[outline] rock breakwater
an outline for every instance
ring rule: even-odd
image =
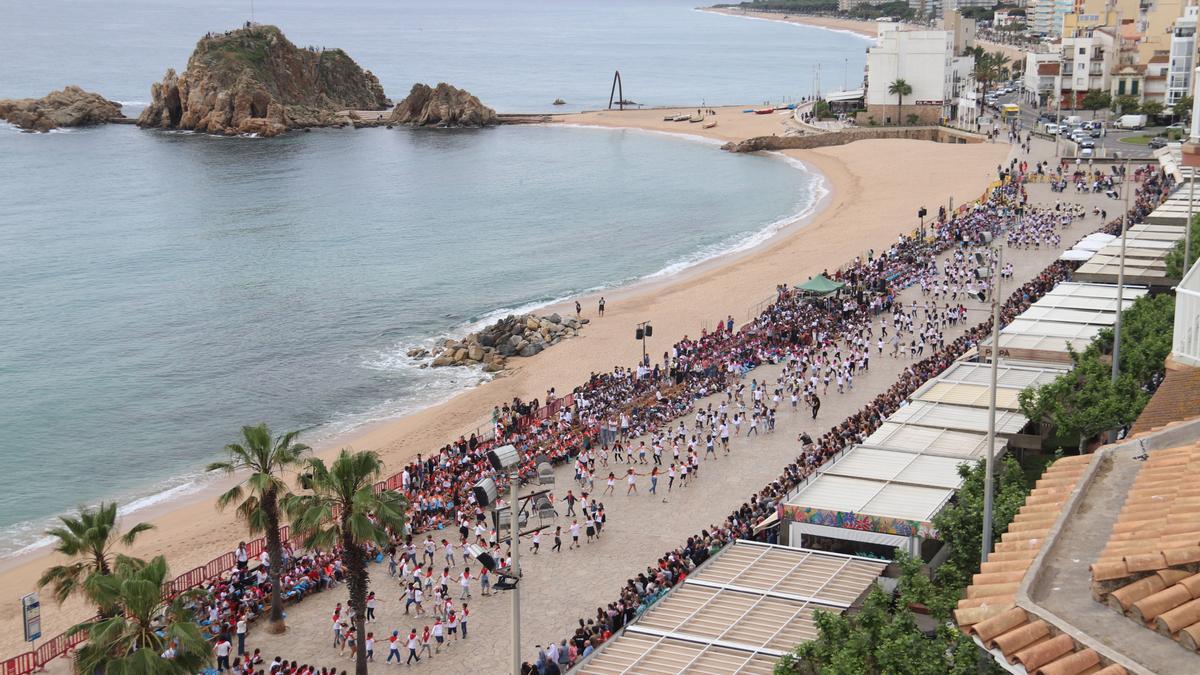
[[[420,348],[411,350],[407,354],[412,358],[431,358],[429,365],[434,367],[482,365],[485,372],[498,372],[506,369],[509,358],[534,356],[549,347],[578,334],[584,324],[588,324],[588,319],[563,318],[557,313],[546,316],[539,316],[532,314],[510,315],[476,332],[469,334],[460,340],[445,339],[433,351]]]

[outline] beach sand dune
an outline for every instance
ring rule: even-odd
[[[326,456],[343,446],[380,451],[392,472],[418,453],[430,452],[458,436],[487,426],[493,404],[519,397],[543,399],[550,386],[563,393],[586,380],[590,372],[634,363],[641,355],[641,343],[633,339],[636,322],[652,320],[656,332],[647,347],[657,357],[684,334],[694,336],[729,315],[742,323],[773,296],[776,283],[794,283],[865,253],[886,248],[899,234],[917,227],[916,209],[924,204],[932,212],[952,196],[956,205],[980,196],[1010,148],[1003,144],[954,145],[904,140],[866,140],[844,146],[786,153],[820,170],[832,190],[819,214],[784,229],[781,234],[754,250],[704,263],[674,277],[607,294],[606,317],[596,317],[596,297],[583,297],[584,316],[593,320],[580,336],[532,358],[519,360],[514,371],[442,404],[403,418],[376,425],[317,451]],[[125,519],[152,521],[158,528],[142,536],[130,553],[145,557],[164,553],[177,574],[233,548],[247,534],[231,513],[216,513],[211,492]],[[33,589],[38,575],[55,560],[44,552],[6,563],[0,575],[0,654],[7,656],[23,651],[18,598]],[[60,608],[46,602],[43,611],[43,634],[52,637],[88,615],[89,609],[74,600]],[[596,114],[585,123],[655,127],[665,112],[640,111],[621,115]],[[739,128],[723,114],[711,134],[759,135],[757,131]],[[722,514],[747,495],[741,491],[722,495],[731,502],[719,505]],[[682,531],[656,544],[653,553],[680,543]],[[746,116],[747,124],[780,124],[774,116]],[[573,608],[557,620],[565,627],[584,608]],[[681,123],[693,134],[700,125]],[[605,597],[617,590],[605,584]]]

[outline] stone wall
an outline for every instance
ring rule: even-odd
[[[723,149],[734,152],[776,151],[790,149],[808,149],[847,144],[858,140],[895,138],[950,143],[978,143],[984,140],[984,136],[938,126],[914,126],[910,127],[860,127],[833,132],[808,134],[793,136],[767,136],[751,138],[735,143],[731,142],[724,145]]]
[[[866,110],[857,113],[856,120],[859,125],[869,125],[872,119],[877,124],[881,125],[908,124],[908,115],[917,115],[917,124],[937,124],[941,118],[943,110],[942,106],[918,105],[901,105],[899,119],[897,119],[897,106],[893,104],[874,104],[868,105]]]

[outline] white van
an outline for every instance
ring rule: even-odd
[[[1060,130],[1059,125],[1054,123],[1048,123],[1044,125],[1043,129],[1045,133],[1053,136],[1058,134]]]

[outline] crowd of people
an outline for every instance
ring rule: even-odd
[[[775,512],[782,499],[836,453],[865,439],[918,388],[991,333],[991,318],[904,370],[897,382],[858,412],[816,439],[801,435],[802,453],[779,477],[733,511],[720,526],[713,525],[690,537],[683,546],[667,553],[643,573],[628,580],[615,601],[597,609],[594,617],[580,619],[574,634],[557,645],[539,649],[536,661],[525,665],[527,673],[540,675],[561,672],[592,652],[723,547],[737,539],[774,540],[773,528],[756,534],[753,527]],[[949,248],[949,242],[979,241],[983,232],[999,233],[996,214],[1025,201],[1019,178],[993,192],[981,208],[975,208],[959,222],[944,223],[936,243],[930,246],[913,237],[900,241],[889,253],[896,257],[907,256],[913,266],[909,275],[882,262],[874,265],[875,272],[889,274],[894,279],[918,279],[929,266],[928,258]],[[1008,296],[1001,306],[1001,323],[1008,323],[1070,274],[1075,264],[1057,260]],[[1138,219],[1156,205],[1170,188],[1170,179],[1160,173],[1139,171],[1140,186],[1130,216]],[[896,288],[863,271],[864,264],[857,259],[849,270],[842,270],[835,278],[853,279],[858,287],[888,288],[889,306]],[[780,301],[765,312],[763,316],[789,314],[787,295],[781,292]],[[1112,233],[1122,226],[1119,219],[1102,225],[1101,231]]]
[[[508,476],[493,471],[486,454],[496,443],[511,443],[521,451],[520,479],[536,482],[538,465],[574,462],[576,480],[585,487],[580,514],[570,528],[576,545],[583,517],[589,539],[600,534],[606,515],[595,499],[595,473],[622,461],[627,494],[634,494],[640,467],[646,466],[653,493],[661,476],[668,491],[694,477],[701,461],[728,451],[729,435],[769,433],[781,403],[816,417],[832,381],[839,390],[869,369],[872,350],[913,359],[894,384],[859,411],[817,438],[800,437],[801,453],[778,478],[745,501],[720,524],[705,528],[625,584],[616,600],[580,622],[572,637],[542,648],[528,671],[544,675],[587,655],[727,543],[739,538],[772,539],[772,529],[756,535],[753,526],[771,514],[781,499],[835,453],[865,438],[920,385],[950,364],[990,330],[990,319],[946,344],[943,332],[967,317],[963,300],[991,293],[988,275],[976,275],[976,251],[994,266],[983,244],[1001,235],[1015,213],[1025,214],[1031,237],[1085,215],[1074,208],[1029,208],[1023,182],[1027,165],[1015,163],[999,171],[1002,182],[981,202],[940,217],[927,236],[905,236],[881,255],[869,254],[828,275],[847,286],[839,296],[817,299],[782,285],[773,304],[740,329],[730,317],[719,321],[717,329],[681,339],[660,359],[592,375],[563,399],[549,390],[545,406],[516,399],[493,410],[494,438],[463,437],[427,457],[419,456],[398,475],[398,488],[409,500],[408,532],[396,533],[391,549],[374,552],[399,582],[406,613],[432,622],[428,628],[390,631],[389,650],[401,643],[411,662],[428,655],[441,625],[448,636],[451,617],[466,639],[466,602],[473,586],[488,594],[490,575],[471,558],[468,543],[483,546],[503,569],[511,564],[511,545],[494,531],[470,488],[482,478],[493,477],[503,495]],[[245,650],[246,625],[262,614],[271,588],[261,565],[252,571],[240,564],[227,578],[206,584],[207,600],[194,607],[219,652],[225,650],[224,670],[312,675],[329,671],[276,658],[270,665]],[[341,562],[336,552],[284,556],[281,589],[292,602],[341,582]],[[1005,323],[1070,273],[1070,263],[1056,262],[1010,295],[1001,308]],[[1147,213],[1170,186],[1163,175],[1138,169],[1139,192],[1131,208],[1134,218]],[[752,380],[748,392],[742,378],[764,363],[784,365],[774,384]],[[347,619],[339,613],[335,619],[335,648],[354,651],[361,639],[336,628]],[[925,303],[900,303],[899,292],[919,283]],[[697,400],[722,393],[724,402],[699,408]],[[361,638],[362,647],[374,651],[374,633]],[[619,475],[613,466],[606,479],[612,489]],[[433,570],[439,552],[445,563],[440,574]],[[696,415],[690,434],[683,419]],[[540,533],[533,535],[532,550],[540,548]],[[449,596],[457,586],[461,608]]]

